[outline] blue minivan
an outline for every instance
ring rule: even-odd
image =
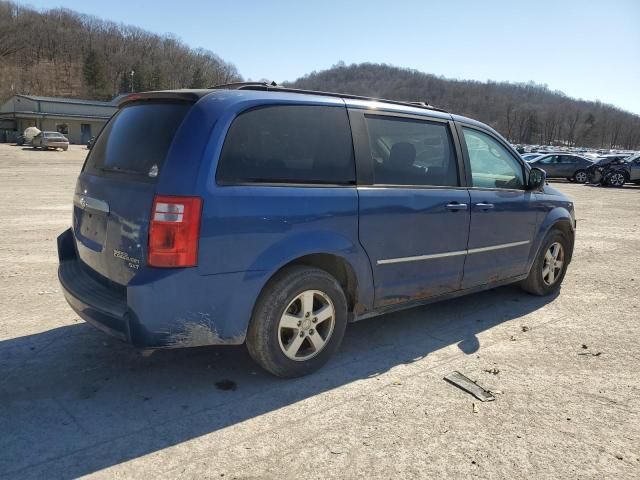
[[[425,105],[248,83],[206,89],[153,92],[128,95],[96,140],[79,175],[74,195],[72,227],[58,237],[59,277],[66,299],[79,316],[96,327],[135,346],[146,349],[246,343],[250,355],[269,372],[284,377],[305,375],[321,367],[339,348],[347,323],[400,309],[518,282],[531,294],[548,295],[558,291],[573,253],[575,222],[573,203],[545,182],[545,171],[530,167],[501,135],[482,123]]]

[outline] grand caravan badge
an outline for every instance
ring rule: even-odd
[[[127,262],[129,267],[137,270],[140,266],[140,260],[136,258],[131,257],[125,252],[115,249],[114,248],[113,253],[114,257],[124,260]]]

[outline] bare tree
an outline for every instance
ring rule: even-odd
[[[0,101],[15,92],[47,95],[84,96],[101,99],[114,96],[122,91],[131,70],[136,69],[136,88],[141,90],[189,87],[196,69],[201,72],[202,83],[207,85],[240,80],[240,76],[235,66],[225,61],[209,50],[194,50],[172,35],[160,36],[136,27],[102,20],[61,8],[41,12],[0,0]]]
[[[485,82],[452,80],[432,75],[382,64],[363,63],[351,65],[339,64],[328,70],[312,73],[286,85],[315,90],[330,90],[362,95],[402,100],[425,100],[456,113],[473,117],[499,129],[511,142],[577,145],[595,147],[640,148],[639,116],[602,103],[571,99],[561,92],[550,90],[547,86],[533,83],[519,84],[504,82]]]

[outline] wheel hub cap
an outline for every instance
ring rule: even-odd
[[[559,242],[555,242],[549,246],[549,248],[545,254],[542,271],[542,277],[545,284],[549,286],[556,283],[562,272],[564,265],[564,250],[562,246]]]
[[[335,308],[330,298],[324,292],[317,290],[306,290],[297,295],[284,310],[278,326],[278,339],[280,347],[285,356],[292,360],[299,361],[308,360],[322,351],[328,342],[333,332],[335,323]]]

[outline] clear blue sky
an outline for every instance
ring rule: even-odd
[[[209,49],[236,65],[244,78],[259,79],[292,80],[314,70],[326,69],[338,62],[383,62],[452,78],[541,83],[575,97],[606,102],[640,115],[640,0],[513,0],[509,1],[445,0],[272,1],[140,0],[32,0],[23,3],[39,8],[64,7],[103,18],[135,25],[157,33],[173,33],[191,46]]]

